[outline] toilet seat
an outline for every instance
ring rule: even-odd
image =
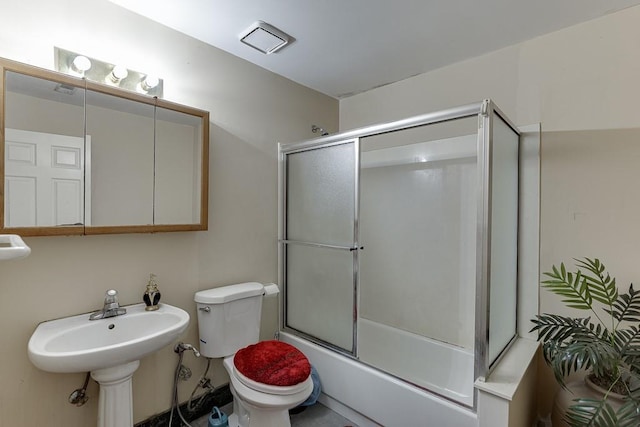
[[[234,366],[233,371],[234,376],[244,385],[256,391],[268,394],[279,395],[292,395],[304,391],[308,386],[306,379],[300,383],[290,386],[275,386],[262,383],[252,380],[244,375]]]
[[[238,351],[233,357],[233,375],[246,386],[254,390],[269,394],[282,395],[289,395],[297,393],[306,388],[305,382],[309,379],[311,372],[311,366],[305,355],[299,350],[290,344],[275,340],[263,341],[248,346]]]

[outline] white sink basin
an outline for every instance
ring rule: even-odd
[[[145,311],[145,304],[126,306],[126,314],[114,317],[89,321],[89,313],[45,322],[38,325],[30,339],[28,346],[29,359],[37,367],[45,371],[59,373],[72,373],[93,371],[112,367],[136,361],[154,352],[171,343],[182,334],[189,324],[189,316],[187,312],[179,308],[166,304],[160,304],[158,311]]]

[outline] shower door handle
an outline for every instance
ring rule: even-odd
[[[357,247],[332,245],[318,243],[292,240],[280,239],[279,242],[286,244],[295,244],[307,246],[317,247],[342,250],[355,251],[364,249],[364,246]]]

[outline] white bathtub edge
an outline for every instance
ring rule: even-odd
[[[285,332],[280,332],[280,339],[295,346],[304,353],[319,372],[322,390],[325,394],[341,404],[381,425],[398,425],[434,427],[478,427],[477,414],[471,410],[452,403],[369,367],[331,351]]]
[[[381,425],[376,423],[365,416],[323,393],[322,392],[318,400],[318,401],[329,409],[354,423],[359,427],[382,427]]]

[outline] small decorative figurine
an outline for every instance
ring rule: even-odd
[[[146,289],[143,295],[143,299],[146,305],[145,310],[149,311],[153,311],[159,309],[158,304],[161,298],[161,294],[158,289],[156,279],[156,275],[152,273],[150,276]]]

